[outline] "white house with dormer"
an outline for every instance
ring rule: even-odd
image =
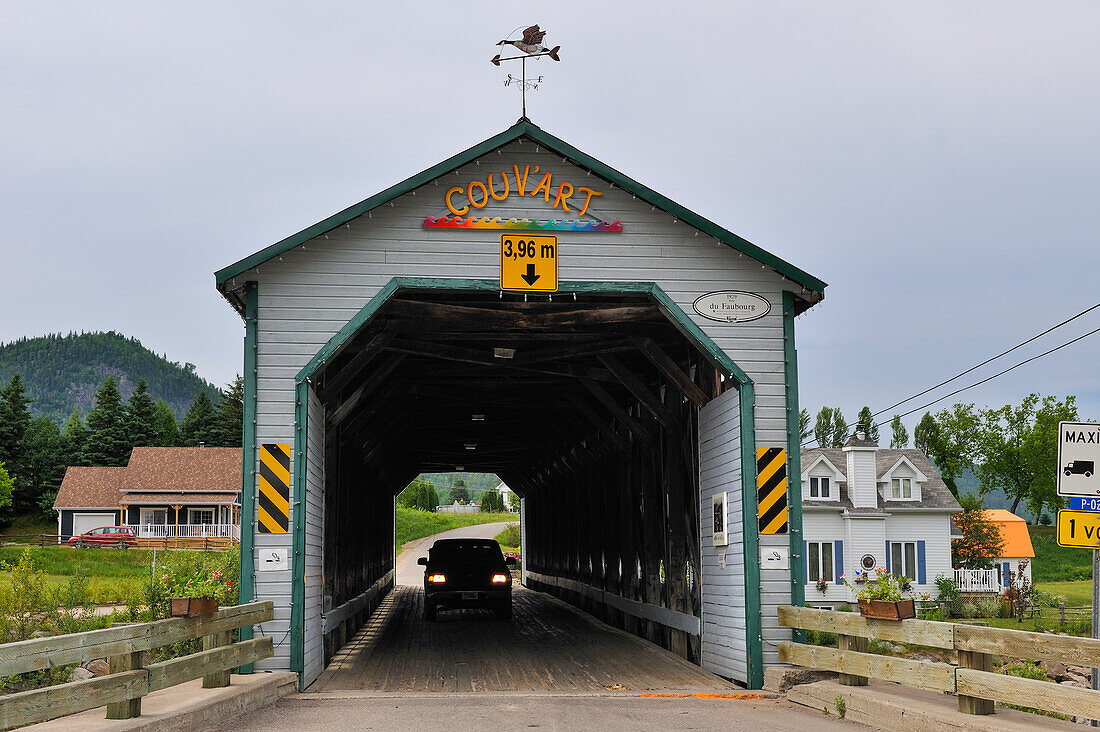
[[[801,451],[805,594],[807,604],[826,607],[855,602],[855,595],[843,583],[842,574],[855,586],[858,572],[874,576],[874,569],[881,567],[912,580],[913,590],[937,595],[934,582],[937,575],[953,576],[951,561],[951,516],[962,509],[929,459],[920,449],[883,449],[860,433],[851,437],[841,449],[815,448]],[[824,580],[825,592],[818,590],[818,580]]]

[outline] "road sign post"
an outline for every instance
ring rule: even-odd
[[[507,233],[501,235],[501,254],[500,289],[506,291],[535,292],[556,292],[558,288],[557,237],[553,235],[541,234],[523,234]]]
[[[1057,495],[1069,497],[1071,510],[1058,512],[1057,541],[1059,545],[1093,548],[1092,572],[1093,580],[1091,638],[1100,638],[1100,547],[1100,499],[1100,478],[1096,474],[1096,468],[1100,461],[1100,423],[1059,422],[1057,477]],[[1100,691],[1100,669],[1091,669],[1091,688]],[[1097,720],[1091,720],[1092,727],[1100,726]],[[1097,518],[1089,518],[1090,513]]]

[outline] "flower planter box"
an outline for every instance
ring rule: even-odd
[[[912,598],[895,602],[880,600],[858,600],[860,614],[865,617],[888,620],[901,620],[915,617],[915,604]]]
[[[212,598],[172,598],[170,601],[170,615],[173,617],[193,617],[203,615],[207,615],[216,613],[219,607],[218,601]]]

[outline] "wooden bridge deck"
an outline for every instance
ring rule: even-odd
[[[427,692],[540,691],[563,692],[654,691],[732,692],[738,687],[653,644],[602,623],[549,595],[520,588],[514,592],[512,621],[497,621],[488,612],[473,610],[441,612],[435,624],[423,620],[423,589],[398,586],[368,623],[337,655],[308,692],[355,690],[387,692]]]

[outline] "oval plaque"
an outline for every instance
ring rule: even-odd
[[[717,291],[703,295],[694,301],[693,308],[700,315],[708,319],[720,322],[733,323],[742,323],[762,318],[770,312],[771,304],[764,298],[749,292],[737,291]]]

